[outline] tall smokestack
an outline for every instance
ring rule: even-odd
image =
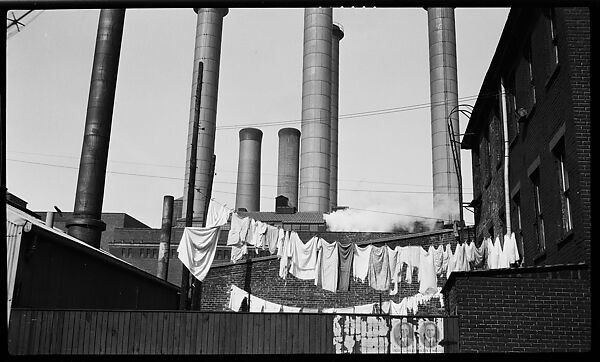
[[[240,208],[244,208],[248,211],[260,211],[260,180],[261,158],[261,144],[263,133],[259,129],[253,128],[245,128],[240,130],[239,135],[239,151],[237,185],[236,200],[235,207],[237,211]]]
[[[339,89],[339,45],[340,41],[344,36],[343,28],[338,24],[332,24],[332,47],[331,78],[331,106],[330,110],[331,114],[330,157],[330,209],[332,210],[337,207],[338,168],[338,111]]]
[[[69,234],[98,249],[101,242],[101,234],[107,226],[101,219],[107,160],[118,69],[125,13],[125,9],[102,9],[100,12],[88,102],[84,135],[77,184],[73,217],[65,223]]]
[[[299,211],[307,211],[330,212],[330,181],[331,85],[332,21],[332,8],[306,8],[304,14],[303,72],[302,99],[301,150],[300,166]]]
[[[211,166],[214,150],[219,72],[223,18],[228,13],[228,9],[214,8],[200,8],[194,10],[197,14],[197,22],[191,93],[190,112],[188,127],[188,137],[186,157],[186,165],[182,211],[182,218],[186,218],[188,196],[189,169],[196,97],[199,62],[203,61],[202,87],[200,101],[197,153],[196,157],[197,161],[193,211],[193,226],[201,226],[205,201],[211,177]]]
[[[282,195],[288,198],[289,206],[298,207],[298,187],[299,163],[300,131],[294,128],[283,128],[278,131],[279,141],[278,164],[278,173],[277,196]]]
[[[455,140],[459,140],[459,122],[458,113],[455,108],[458,104],[457,66],[456,53],[455,20],[453,8],[427,8],[428,16],[430,77],[431,112],[432,152],[433,187],[434,215],[449,221],[459,220],[460,211],[457,173],[452,153],[451,144],[448,128],[448,117],[450,117]],[[460,158],[460,153],[456,156]]]

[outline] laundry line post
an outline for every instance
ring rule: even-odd
[[[207,193],[205,196],[205,201],[203,214],[202,227],[206,227],[206,221],[212,193],[212,186],[214,177],[214,173],[216,164],[216,155],[213,154],[211,165],[211,170],[208,184]],[[201,297],[202,289],[202,282],[195,278],[193,278],[192,285],[191,310],[199,310],[200,306]],[[218,243],[218,239],[216,242]]]
[[[198,76],[193,123],[190,157],[190,164],[188,184],[187,204],[186,210],[185,227],[191,227],[193,219],[193,208],[195,188],[195,180],[197,160],[197,149],[199,125],[199,118],[202,86],[203,62],[199,61]],[[182,267],[182,277],[180,291],[180,298],[179,309],[188,309],[190,276],[189,271],[183,264]]]

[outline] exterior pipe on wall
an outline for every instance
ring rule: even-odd
[[[505,207],[506,229],[506,233],[510,235],[511,231],[511,219],[510,206],[509,173],[509,150],[508,127],[507,102],[506,99],[506,91],[501,80],[500,85],[500,93],[502,116],[503,129],[504,145],[504,185]]]

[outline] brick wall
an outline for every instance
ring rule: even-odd
[[[446,311],[452,315],[458,315],[460,328],[459,352],[558,352],[589,351],[591,347],[591,292],[589,278],[589,269],[584,265],[568,265],[566,266],[538,267],[534,268],[453,273],[444,290]]]
[[[583,250],[585,259],[588,265],[591,261],[590,241],[591,237],[590,213],[591,205],[591,161],[590,90],[590,16],[588,8],[562,8],[559,12],[563,21],[562,25],[566,30],[566,55],[569,60],[569,75],[572,100],[571,117],[573,121],[572,131],[575,145],[575,154],[571,156],[571,168],[576,171],[572,173],[575,182],[574,189],[575,201],[578,207],[573,216],[578,230],[574,243],[576,247]]]
[[[201,310],[207,311],[211,310],[215,311],[226,310],[229,300],[229,289],[232,283],[263,299],[288,306],[315,308],[344,307],[379,302],[380,293],[361,281],[351,281],[349,292],[331,292],[316,287],[313,280],[300,280],[289,274],[286,281],[278,277],[279,261],[276,256],[262,258],[258,258],[235,264],[230,263],[212,267],[202,285],[202,295]],[[451,243],[455,248],[456,240],[452,230],[440,231],[379,239],[385,241],[373,242],[373,245],[380,246],[386,244],[391,247],[413,245],[436,245]],[[392,300],[398,304],[404,297],[418,294],[418,285],[415,268],[412,285],[401,280],[398,294],[390,297],[389,292],[381,292],[381,301]],[[420,306],[418,314],[444,315],[445,311],[441,306],[438,299],[432,299],[428,305]],[[446,278],[438,276],[438,286],[444,286]]]

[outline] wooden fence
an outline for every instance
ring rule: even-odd
[[[167,355],[192,354],[264,354],[335,353],[333,323],[335,314],[250,313],[176,311],[83,310],[46,310],[12,309],[8,333],[8,349],[10,354],[17,355],[58,354],[66,355],[109,354],[127,355],[138,354]],[[450,321],[453,328],[458,326],[456,318],[445,318],[444,326]]]

